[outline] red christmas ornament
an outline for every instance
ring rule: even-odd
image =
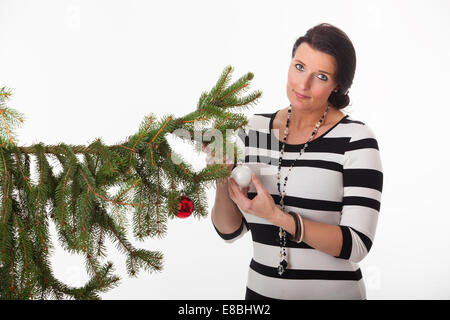
[[[190,216],[192,214],[194,206],[193,207],[193,203],[191,199],[183,195],[180,198],[180,204],[179,202],[177,217],[181,218],[185,218]]]

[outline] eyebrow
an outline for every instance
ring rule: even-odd
[[[317,70],[320,72],[325,73],[331,76],[331,73],[328,72],[323,70]],[[302,60],[296,59],[294,60],[297,61],[301,63],[306,66],[306,64],[301,61]]]

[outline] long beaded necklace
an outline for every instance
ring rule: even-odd
[[[330,106],[329,102],[325,111],[320,119],[315,126],[309,139],[304,145],[300,151],[296,159],[292,163],[284,179],[283,188],[282,192],[280,188],[281,184],[280,182],[281,176],[280,176],[282,160],[283,160],[284,150],[288,134],[288,130],[289,126],[292,107],[291,104],[289,107],[284,136],[281,148],[279,162],[278,166],[277,181],[278,191],[281,197],[280,202],[281,210],[285,212],[284,198],[286,194],[286,186],[288,179],[288,177],[293,167],[308,145],[309,142],[313,139],[324,120]],[[280,249],[280,263],[278,267],[278,274],[281,276],[287,268],[288,264],[287,262],[286,243],[286,232],[283,228],[279,227]],[[305,232],[302,229],[301,232]]]

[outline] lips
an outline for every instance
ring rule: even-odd
[[[294,92],[297,98],[302,99],[306,99],[311,97],[307,96],[306,96],[299,93],[295,91]]]

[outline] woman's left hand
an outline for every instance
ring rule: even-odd
[[[234,179],[230,178],[228,185],[228,190],[230,197],[242,211],[259,217],[272,222],[275,218],[276,212],[277,207],[272,197],[269,193],[264,187],[261,182],[253,172],[251,175],[251,180],[257,191],[257,196],[250,200],[247,196],[247,192],[241,191]],[[242,190],[248,190],[246,187]]]

